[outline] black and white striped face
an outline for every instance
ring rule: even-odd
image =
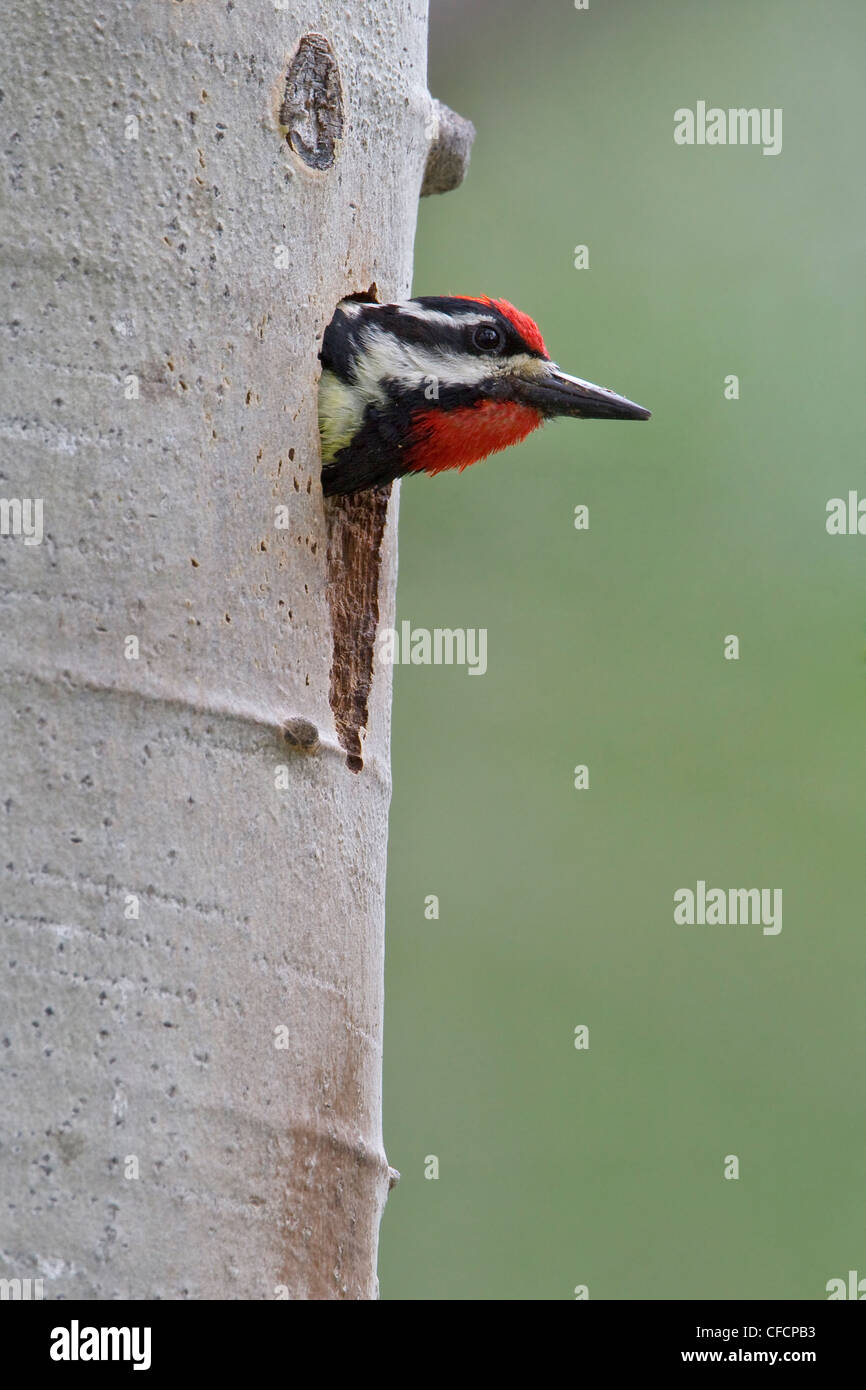
[[[432,380],[444,387],[475,388],[490,379],[516,369],[529,370],[548,359],[541,336],[532,320],[512,309],[512,318],[496,303],[459,298],[432,297],[391,304],[377,304],[343,301],[324,337],[322,363],[345,381],[354,383],[368,397],[376,393],[374,384],[388,380],[411,392]]]
[[[322,440],[323,480],[336,487],[338,455],[340,478],[351,473],[350,451],[364,452],[365,477],[370,471],[366,454],[388,452],[391,477],[399,474],[397,463],[421,413],[439,412],[455,419],[459,411],[477,434],[478,416],[467,417],[464,412],[478,406],[510,406],[525,410],[519,427],[524,431],[553,416],[566,415],[589,418],[647,419],[650,412],[614,393],[562,372],[549,357],[537,324],[506,301],[485,298],[431,297],[390,304],[343,300],[326,330],[320,355],[323,369],[319,392],[319,417]],[[488,438],[498,437],[500,423],[489,411],[484,417]]]

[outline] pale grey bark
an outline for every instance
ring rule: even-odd
[[[416,211],[432,120],[426,85],[426,1],[178,4],[163,0],[68,1],[58,8],[11,0],[3,17],[4,158],[2,496],[44,499],[44,540],[2,539],[3,878],[2,1109],[0,1276],[43,1278],[45,1298],[375,1298],[375,1248],[389,1172],[381,1140],[382,957],[389,770],[390,671],[374,671],[362,773],[349,771],[328,700],[332,650],[316,417],[317,343],[338,299],[376,284],[381,298],[407,294]],[[285,72],[306,32],[326,37],[339,67],[345,125],[332,168],[309,168],[300,154],[322,135],[295,110],[296,149],[286,139]],[[379,620],[391,623],[397,561],[393,500],[383,546]],[[320,748],[304,755],[280,737],[292,717],[316,726]]]

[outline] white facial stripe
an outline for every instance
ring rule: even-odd
[[[385,305],[372,305],[366,302],[350,300],[343,300],[339,307],[348,318],[354,319],[364,312],[377,308],[397,309],[400,314],[435,326],[448,328],[463,325],[474,327],[491,321],[493,315],[470,311],[466,313],[449,314],[439,311],[426,309],[409,301]]]
[[[466,326],[473,327],[492,322],[492,315],[474,312],[454,314],[449,314],[438,311],[428,310],[410,303],[396,305],[402,315],[436,326],[451,328],[458,326]]]
[[[365,402],[386,399],[381,384],[384,379],[396,380],[408,390],[423,388],[432,380],[443,386],[475,386],[492,377],[516,373],[534,377],[546,375],[547,363],[527,353],[502,359],[492,356],[479,356],[432,349],[398,340],[391,333],[369,324],[364,331],[364,350],[355,361],[355,385]]]

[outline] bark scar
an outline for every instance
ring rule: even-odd
[[[279,114],[279,124],[286,129],[286,141],[306,165],[317,170],[329,169],[335,162],[338,145],[343,135],[344,123],[342,87],[338,65],[328,40],[322,35],[310,32],[302,38],[286,75],[283,97]]]
[[[327,592],[333,632],[333,646],[329,698],[340,744],[345,750],[347,767],[358,774],[363,768],[361,736],[367,725],[369,695],[372,682],[374,650],[379,621],[379,585],[382,545],[391,490],[391,486],[325,500],[328,539],[327,566]]]

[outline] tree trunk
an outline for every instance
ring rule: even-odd
[[[389,1182],[380,1115],[385,856],[389,791],[390,670],[375,670],[356,717],[340,705],[341,661],[351,654],[352,630],[333,643],[355,600],[338,569],[354,543],[374,580],[364,620],[392,623],[396,559],[395,506],[374,508],[331,518],[331,562],[320,486],[316,404],[319,341],[338,300],[355,291],[400,298],[408,292],[417,201],[436,117],[426,89],[426,0],[206,5],[122,0],[101,8],[76,0],[50,11],[12,0],[4,24],[6,240],[2,256],[8,325],[3,377],[5,651],[0,676],[5,732],[3,1009],[2,1277],[43,1279],[45,1298],[375,1298],[377,1229]]]

